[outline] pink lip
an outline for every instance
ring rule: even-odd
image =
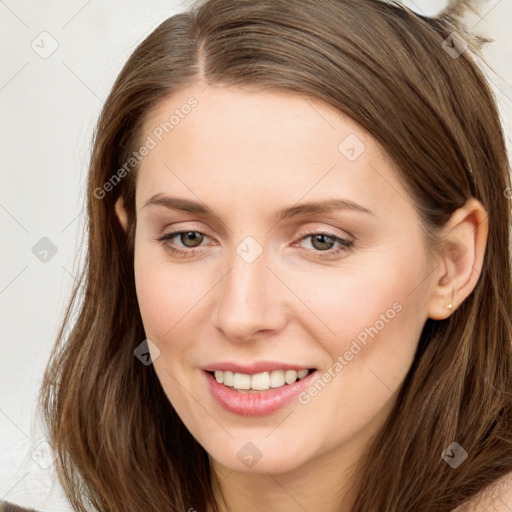
[[[243,416],[263,416],[272,414],[289,403],[302,391],[312,384],[312,379],[317,377],[318,371],[315,371],[295,383],[277,388],[271,388],[268,390],[251,393],[243,391],[238,391],[217,382],[215,378],[207,371],[203,371],[207,380],[207,384],[211,394],[222,407],[229,412]]]
[[[223,371],[230,371],[234,373],[242,373],[251,375],[268,371],[270,372],[276,370],[297,370],[315,368],[312,366],[295,365],[274,361],[260,361],[247,365],[243,365],[232,362],[223,362],[213,363],[202,368],[203,370],[208,371],[222,370]]]

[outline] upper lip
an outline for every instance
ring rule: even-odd
[[[254,374],[261,373],[266,371],[270,372],[276,370],[297,370],[314,368],[311,366],[307,366],[300,364],[295,364],[273,361],[261,361],[248,364],[243,364],[227,361],[221,362],[213,363],[203,367],[202,369],[209,372],[218,370],[225,371],[230,371],[234,373]]]

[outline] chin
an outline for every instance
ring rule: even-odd
[[[231,442],[229,446],[220,447],[218,446],[212,450],[207,450],[211,457],[218,463],[231,471],[242,473],[259,474],[281,474],[290,472],[296,470],[302,466],[310,459],[303,449],[295,446],[287,446],[284,440],[274,438],[274,442],[282,448],[280,449],[276,448],[272,443],[263,439],[259,443],[257,437],[252,435],[252,441],[247,440],[243,441],[239,440]]]

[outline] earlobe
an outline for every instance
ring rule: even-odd
[[[124,231],[127,232],[128,225],[128,221],[126,209],[124,208],[124,204],[123,197],[121,196],[116,200],[115,207],[115,211],[121,225]]]
[[[476,286],[483,264],[488,232],[488,223],[487,212],[481,203],[474,198],[470,198],[464,205],[453,213],[444,230],[445,241],[438,252],[439,260],[435,274],[436,278],[428,304],[428,317],[435,320],[442,320],[448,318],[457,307],[469,296]]]

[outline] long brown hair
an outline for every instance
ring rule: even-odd
[[[84,511],[89,504],[101,511],[153,512],[218,509],[214,503],[208,455],[186,429],[164,393],[152,365],[142,365],[132,352],[145,338],[134,286],[135,178],[138,166],[118,173],[142,142],[142,125],[152,109],[168,95],[201,79],[220,85],[251,86],[315,96],[345,113],[377,139],[393,160],[416,207],[431,247],[437,247],[439,230],[467,199],[475,196],[488,211],[489,231],[484,263],[475,289],[446,321],[426,320],[414,360],[401,388],[393,412],[358,467],[356,500],[351,512],[441,512],[451,510],[512,469],[512,286],[509,248],[510,232],[510,176],[505,144],[494,95],[476,61],[478,41],[464,33],[454,4],[435,19],[421,16],[394,2],[367,0],[205,0],[163,22],[136,49],[120,73],[105,104],[95,134],[87,191],[88,241],[85,267],[75,288],[45,374],[40,400],[50,442],[56,451],[60,482],[74,507]],[[455,470],[440,457],[444,449],[455,441],[467,451],[468,459]],[[446,50],[446,39],[456,30],[470,46],[457,57]],[[115,214],[114,203],[122,195],[130,227],[125,234]],[[118,172],[114,187],[104,186]]]

